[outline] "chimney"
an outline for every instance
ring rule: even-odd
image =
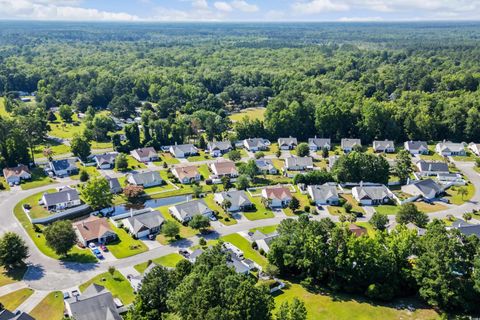
[[[131,208],[130,211],[130,216],[132,219],[133,215],[133,208]]]
[[[360,187],[363,187],[363,181],[364,180],[360,181]]]

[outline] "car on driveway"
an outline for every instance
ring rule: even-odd
[[[104,252],[108,252],[108,249],[105,245],[101,244],[100,246],[99,244],[100,249]]]
[[[99,259],[103,259],[103,256],[101,252],[98,248],[94,248],[96,249],[92,249],[93,254]]]
[[[70,298],[70,296],[69,292],[65,291],[64,293],[63,291],[63,298],[66,299]]]
[[[91,250],[93,250],[97,248],[95,244],[93,243],[89,243],[89,245],[88,245]]]

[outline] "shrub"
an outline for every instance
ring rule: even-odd
[[[85,182],[89,179],[89,175],[86,171],[82,170],[80,172],[79,179],[81,182]]]
[[[199,243],[201,246],[205,246],[207,243],[208,242],[204,239],[206,238],[200,237],[199,242]]]
[[[263,248],[260,248],[259,253],[263,256],[265,256],[265,252]]]
[[[308,213],[310,212],[310,206],[306,205],[304,207],[304,211]]]
[[[343,207],[347,213],[350,213],[352,209],[352,205],[348,202],[345,202],[343,205]]]
[[[253,241],[251,244],[252,249],[257,250],[258,250],[258,243],[257,245],[256,241]]]

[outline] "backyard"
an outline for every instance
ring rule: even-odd
[[[64,311],[64,304],[63,295],[61,291],[56,291],[48,294],[29,314],[37,320],[59,320],[63,319]]]
[[[166,255],[152,260],[153,263],[166,267],[172,268],[175,267],[178,262],[184,259],[180,254],[176,253],[172,253],[167,255]],[[150,262],[145,262],[134,266],[136,270],[140,273],[143,273],[148,266]]]
[[[261,200],[261,197],[257,196],[256,197],[248,196],[251,201],[255,206],[255,211],[247,212],[243,212],[244,216],[249,220],[256,220],[272,218],[274,217],[274,215],[272,211],[264,206]]]
[[[93,283],[103,286],[111,292],[113,296],[120,299],[124,305],[130,304],[134,301],[135,297],[134,293],[129,281],[116,269],[113,275],[108,272],[102,273],[90,280],[79,286],[80,291],[82,292],[89,286]]]
[[[34,291],[32,289],[28,288],[24,288],[19,290],[11,292],[5,295],[0,297],[0,302],[3,306],[6,309],[10,310],[14,310],[30,297],[32,295]]]
[[[121,228],[117,228],[113,223],[109,222],[111,229],[118,235],[118,240],[107,245],[109,250],[115,257],[119,259],[124,258],[148,251],[148,247],[140,240],[136,240],[123,229]]]

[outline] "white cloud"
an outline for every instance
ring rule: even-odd
[[[286,15],[284,11],[276,10],[269,10],[265,15],[265,19],[266,19],[269,21],[281,20],[285,18]]]
[[[257,12],[259,9],[257,5],[247,3],[246,1],[240,0],[235,0],[231,2],[231,6],[234,8],[239,10],[243,12]]]
[[[206,0],[193,0],[192,3],[192,7],[199,9],[208,9],[208,4]]]
[[[150,21],[220,21],[224,19],[224,15],[222,13],[214,12],[209,9],[195,9],[187,11],[185,10],[180,10],[162,7],[156,7],[153,15],[147,19]]]
[[[381,17],[343,17],[339,19],[338,20],[338,21],[345,22],[372,22],[379,21],[383,21],[385,20]]]
[[[231,5],[225,2],[221,1],[214,3],[214,7],[218,10],[226,12],[231,12],[233,9]]]
[[[338,11],[347,11],[350,7],[345,3],[341,3],[337,1],[334,3],[330,0],[311,0],[307,1],[301,1],[293,2],[292,7],[295,12],[301,14],[315,14],[327,12]]]

